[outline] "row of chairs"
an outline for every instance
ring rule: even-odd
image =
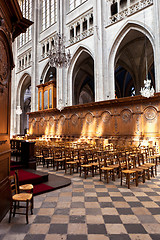
[[[124,176],[129,189],[130,187],[130,181],[133,179],[137,186],[141,175],[143,183],[147,175],[147,179],[150,179],[150,177],[154,176],[153,169],[154,169],[156,175],[157,158],[158,160],[159,155],[155,155],[154,152],[149,152],[148,149],[139,149],[135,148],[124,150],[120,149],[113,151],[109,150],[91,149],[92,148],[85,149],[60,148],[42,149],[42,155],[36,156],[41,158],[44,166],[47,162],[47,168],[50,164],[58,170],[60,165],[65,170],[66,174],[69,168],[70,174],[72,174],[76,168],[80,173],[80,177],[83,172],[85,178],[91,173],[92,177],[94,177],[95,172],[98,172],[100,176],[100,181],[104,172],[104,178],[108,183],[110,176],[114,181],[117,173],[118,177],[121,177],[121,184],[122,184]]]

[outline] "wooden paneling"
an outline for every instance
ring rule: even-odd
[[[29,27],[32,23],[23,17],[17,0],[9,0],[5,1],[0,1],[0,222],[4,216],[7,212],[9,208],[10,204],[9,193],[10,193],[9,189],[9,185],[8,178],[10,170],[10,110],[11,76],[11,71],[14,66],[12,54],[12,43],[15,37],[16,37],[21,33],[26,31],[27,27]]]
[[[9,179],[7,177],[3,179],[0,183],[0,219],[4,219],[3,218],[8,210],[9,210],[10,206],[11,199],[11,195]]]
[[[66,135],[78,137],[82,136],[97,137],[102,137],[106,138],[111,137],[129,137],[148,138],[152,137],[155,138],[159,138],[160,130],[158,127],[160,124],[160,120],[159,116],[160,112],[160,94],[156,93],[154,97],[148,99],[141,96],[132,97],[88,104],[80,105],[69,107],[64,108],[61,112],[56,109],[29,113],[29,133],[32,135],[55,135],[62,136]]]

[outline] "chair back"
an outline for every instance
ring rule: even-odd
[[[12,196],[18,193],[17,185],[16,178],[15,174],[10,176],[9,177],[10,185]]]

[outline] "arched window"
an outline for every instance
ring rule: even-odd
[[[22,13],[24,18],[31,20],[32,20],[32,0],[20,0],[19,3]],[[20,47],[26,43],[27,42],[31,40],[31,26],[27,29],[26,33],[22,33],[20,36]]]
[[[115,15],[116,13],[117,15],[118,9],[117,2],[114,2],[111,6],[111,16]]]
[[[87,0],[69,0],[69,9],[70,11],[82,4],[82,3],[86,1]]]
[[[42,31],[49,27],[51,25],[55,23],[57,19],[57,0],[42,0]]]

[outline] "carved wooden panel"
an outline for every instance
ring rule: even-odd
[[[139,96],[134,97],[95,103],[82,105],[78,108],[77,106],[68,107],[61,111],[56,110],[40,112],[30,113],[30,119],[34,119],[37,115],[42,117],[43,113],[44,114],[49,117],[50,126],[55,118],[55,126],[54,131],[49,130],[48,135],[53,134],[62,136],[65,135],[70,135],[78,137],[82,136],[101,137],[112,137],[113,140],[115,136],[116,141],[122,137],[122,145],[127,137],[137,137],[141,138],[142,136],[147,138],[151,136],[154,137],[159,137],[160,131],[159,127],[160,123],[160,117],[159,119],[160,109],[160,101],[159,103],[160,94],[156,92],[155,97],[149,99],[143,98]],[[45,129],[41,127],[38,133],[45,134]]]

